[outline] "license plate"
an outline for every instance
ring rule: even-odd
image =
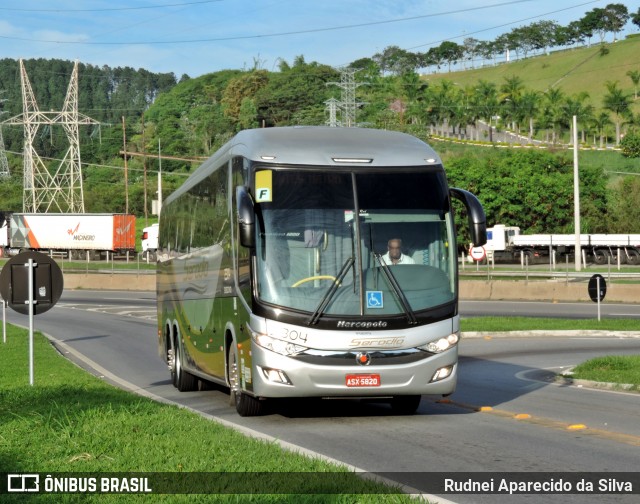
[[[346,387],[376,387],[381,385],[380,374],[350,374],[346,376]]]

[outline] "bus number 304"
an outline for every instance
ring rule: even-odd
[[[300,332],[297,330],[291,330],[287,328],[284,328],[284,337],[292,341],[299,341],[306,342],[307,340],[307,334],[305,333]]]

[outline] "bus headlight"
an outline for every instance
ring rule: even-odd
[[[418,348],[425,350],[431,353],[440,353],[445,351],[457,345],[459,341],[459,336],[457,333],[453,333],[445,337],[443,337],[437,340],[432,341]]]
[[[263,334],[254,334],[253,339],[259,346],[282,355],[289,356],[296,355],[305,351],[307,348],[303,346],[293,344],[293,343],[273,338]]]

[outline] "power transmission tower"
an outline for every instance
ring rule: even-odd
[[[22,59],[20,65],[23,113],[8,120],[2,124],[24,125],[24,163],[23,212],[53,212],[84,213],[84,205],[79,138],[79,125],[100,124],[95,120],[78,112],[78,61],[75,62],[62,111],[40,112]],[[34,145],[36,134],[41,125],[62,125],[70,146],[52,175],[36,151]]]
[[[5,178],[9,177],[10,173],[8,163],[6,156],[5,147],[3,137],[2,127],[0,124],[0,178]],[[7,101],[6,99],[1,99],[0,103],[3,103]],[[6,113],[5,111],[0,111],[0,116]]]
[[[8,162],[5,151],[5,147],[2,132],[2,128],[0,125],[0,178],[4,178],[9,177],[10,173],[9,169]]]
[[[339,104],[338,100],[334,98],[331,98],[324,103],[327,105],[327,110],[329,114],[329,120],[325,123],[331,127],[337,127],[341,125],[337,118],[337,112]]]
[[[341,100],[338,104],[343,113],[343,118],[342,125],[348,127],[353,127],[357,126],[356,117],[356,111],[358,106],[363,104],[356,102],[355,93],[356,89],[363,83],[356,83],[355,78],[355,73],[359,70],[350,68],[344,68],[340,70],[341,76],[341,82],[330,82],[330,84],[336,85],[341,88]]]

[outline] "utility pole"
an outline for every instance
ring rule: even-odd
[[[581,239],[580,235],[581,231],[580,216],[579,182],[578,156],[577,127],[577,118],[574,114],[573,118],[573,122],[574,164],[574,216],[575,238],[575,269],[577,272],[581,271],[582,260],[581,245]]]
[[[126,133],[125,118],[126,117],[122,116],[123,141],[124,163],[124,179],[125,189],[125,213],[127,214],[129,213],[128,188],[128,164],[126,146]]]
[[[143,157],[143,174],[144,196],[144,208],[145,224],[148,224],[147,219],[148,221],[147,200],[147,174],[146,153]],[[146,152],[145,132],[144,113],[143,111],[142,116],[142,135],[143,153]]]

